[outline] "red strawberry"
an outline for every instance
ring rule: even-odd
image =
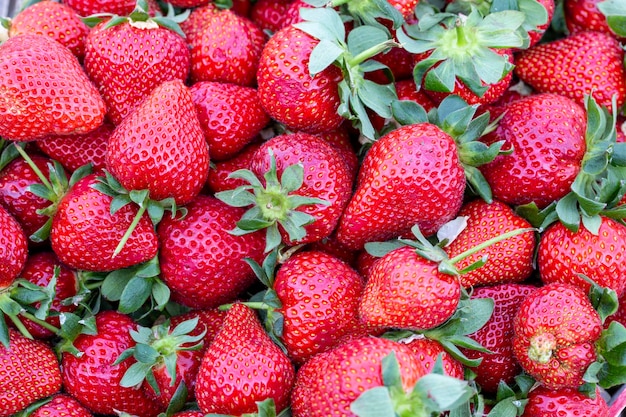
[[[209,162],[209,152],[195,109],[190,91],[180,80],[165,81],[149,93],[145,100],[135,107],[115,130],[109,139],[106,156],[107,168],[126,190],[148,190],[150,199],[157,201],[172,197],[178,205],[186,204],[195,198],[201,190],[208,174]]]
[[[257,412],[257,402],[270,398],[274,400],[277,412],[283,410],[289,404],[289,396],[295,375],[293,364],[278,346],[266,334],[253,310],[237,302],[229,310],[222,325],[213,342],[206,351],[197,377],[196,396],[200,410],[205,413],[218,413],[232,415]]]
[[[359,158],[354,148],[348,129],[342,126],[338,129],[323,133],[318,136],[322,137],[327,142],[334,146],[338,150],[348,167],[348,171],[352,174],[352,178],[356,178],[359,167]]]
[[[564,417],[568,416],[605,417],[610,417],[609,408],[598,387],[593,398],[573,388],[562,388],[557,390],[553,390],[540,386],[528,392],[528,401],[524,408],[524,412],[521,417]]]
[[[25,34],[10,38],[0,46],[0,85],[6,86],[0,93],[0,136],[12,140],[20,141],[37,139],[50,134],[65,134],[84,133],[95,129],[103,123],[105,111],[105,105],[97,90],[88,78],[76,58],[67,48],[48,36],[32,34]]]
[[[587,31],[571,34],[564,38],[537,45],[520,53],[516,60],[515,74],[523,81],[531,86],[538,92],[561,94],[573,99],[582,106],[586,95],[592,94],[599,104],[611,109],[612,96],[616,96],[618,109],[626,102],[626,70],[623,63],[624,59],[624,52],[620,44],[613,36],[600,32]]]
[[[513,149],[512,154],[497,156],[493,161],[479,167],[491,187],[494,198],[510,205],[520,205],[534,202],[539,208],[543,208],[564,196],[570,191],[570,187],[580,170],[583,157],[586,149],[585,140],[586,118],[584,109],[569,98],[555,94],[548,93],[532,95],[515,101],[506,106],[506,112],[495,130],[480,139],[488,144],[504,140],[503,149]]]
[[[206,187],[210,192],[215,193],[234,189],[238,187],[246,184],[244,180],[240,178],[229,178],[230,174],[240,169],[249,169],[254,155],[261,145],[259,142],[253,142],[245,147],[235,156],[227,160],[214,162],[211,166],[209,170]]]
[[[212,160],[225,160],[233,157],[255,138],[268,123],[270,119],[260,104],[256,89],[249,87],[227,83],[204,81],[193,84],[190,89],[204,135],[209,145]]]
[[[514,318],[513,351],[523,370],[549,389],[578,388],[583,382],[583,376],[590,364],[596,360],[595,342],[599,339],[602,329],[601,320],[583,290],[570,284],[552,283],[544,286],[531,293],[522,301]]]
[[[62,262],[74,268],[92,271],[111,271],[141,263],[153,258],[157,252],[157,237],[148,215],[144,213],[121,252],[114,256],[115,250],[137,213],[138,207],[131,204],[126,205],[111,215],[110,208],[112,198],[91,187],[99,182],[97,174],[91,174],[78,181],[61,200],[58,205],[58,210],[53,219],[50,239],[52,248]]]
[[[261,263],[265,243],[263,234],[258,232],[243,236],[235,236],[227,232],[235,227],[235,223],[244,213],[243,209],[230,207],[213,197],[200,195],[186,207],[189,213],[182,219],[172,219],[167,215],[157,228],[160,244],[159,261],[163,280],[171,290],[173,299],[187,306],[198,308],[210,308],[232,301],[255,281],[254,273],[243,259],[249,257]]]
[[[10,286],[23,269],[27,260],[28,252],[28,248],[27,239],[22,228],[16,219],[0,204],[0,290]]]
[[[619,297],[625,293],[626,285],[626,227],[615,220],[602,216],[601,223],[598,233],[593,233],[584,227],[580,227],[577,232],[572,232],[559,222],[553,224],[542,233],[539,243],[537,262],[541,280],[545,283],[559,282],[575,285],[588,292],[592,285],[578,274],[583,274],[602,287],[607,287],[615,291]]]
[[[9,347],[0,345],[0,364],[2,371],[0,375],[0,417],[9,417],[25,408],[36,401],[57,393],[61,388],[61,373],[58,360],[54,352],[50,346],[42,342],[29,339],[13,330],[9,330]]]
[[[313,8],[314,6],[308,3],[304,0],[291,0],[289,6],[285,12],[282,20],[282,24],[280,29],[302,22],[303,20],[300,14],[300,10],[303,8]]]
[[[436,107],[435,103],[431,99],[424,89],[417,90],[416,85],[413,79],[409,79],[405,80],[400,80],[395,82],[395,86],[399,100],[410,100],[414,101],[425,109],[427,112]]]
[[[427,372],[432,372],[436,361],[441,358],[445,374],[458,379],[464,379],[464,369],[463,365],[449,354],[440,343],[434,340],[419,336],[400,340],[400,342],[407,345],[417,356],[422,365]]]
[[[77,400],[70,396],[65,394],[57,394],[48,402],[35,410],[30,416],[33,417],[92,417],[91,412],[81,405]]]
[[[125,372],[133,363],[132,359],[128,358],[115,366],[114,363],[121,353],[135,344],[129,332],[136,326],[132,319],[116,311],[108,310],[98,313],[95,318],[97,334],[81,334],[74,340],[74,345],[83,355],[77,356],[65,351],[62,358],[63,387],[66,393],[76,398],[94,414],[115,414],[119,411],[124,411],[140,417],[154,417],[161,409],[158,404],[148,398],[141,389],[121,387],[120,382]]]
[[[190,70],[190,54],[185,41],[182,35],[159,25],[142,10],[137,10],[133,17],[125,19],[112,26],[108,25],[108,21],[101,22],[91,30],[86,42],[86,50],[84,62],[85,70],[99,90],[107,105],[107,116],[116,126],[156,87],[166,81],[175,80],[186,81]],[[126,51],[121,55],[119,51]]]
[[[108,13],[123,16],[127,16],[135,9],[137,2],[136,0],[64,0],[64,3],[77,11],[80,16],[88,16],[100,13]],[[147,0],[150,14],[153,15],[160,10],[156,0]]]
[[[486,264],[480,268],[460,275],[461,285],[465,287],[470,287],[478,285],[491,285],[506,282],[521,282],[527,279],[534,270],[533,264],[536,242],[536,238],[533,230],[526,233],[508,238],[479,251],[457,263],[455,267],[462,269],[484,257],[488,257]],[[487,203],[481,199],[476,199],[464,204],[458,214],[459,217],[466,217],[467,225],[451,243],[445,246],[445,250],[448,254],[452,258],[491,239],[513,230],[532,227],[530,223],[516,213],[507,205],[498,201]]]
[[[310,76],[308,68],[310,53],[320,41],[292,26],[288,26],[275,33],[266,44],[261,55],[257,76],[259,98],[267,113],[274,119],[291,129],[317,133],[337,129],[345,119],[337,113],[340,102],[338,84],[342,77],[341,69],[331,65],[314,76]]]
[[[250,15],[251,20],[261,29],[272,34],[283,27],[283,22],[286,17],[286,12],[293,0],[258,0],[253,3]]]
[[[9,30],[9,36],[12,37],[27,33],[45,35],[49,36],[68,48],[80,61],[84,57],[85,47],[85,41],[90,29],[80,18],[76,11],[65,4],[59,3],[52,1],[47,0],[32,4],[18,13],[12,20]]]
[[[337,232],[338,241],[353,249],[361,249],[366,242],[390,239],[407,233],[417,223],[424,234],[429,236],[445,223],[453,218],[461,206],[465,187],[465,175],[455,148],[454,139],[435,125],[426,123],[400,127],[377,140],[368,151],[363,161],[357,180],[357,187],[341,218]]]
[[[610,27],[607,22],[607,17],[601,12],[597,6],[603,0],[565,0],[563,4],[564,15],[567,28],[570,33],[575,33],[587,31],[595,31],[607,33],[616,38],[617,36]],[[624,39],[617,38],[621,41]]]

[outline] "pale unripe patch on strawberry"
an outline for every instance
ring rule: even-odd
[[[556,347],[557,343],[555,336],[551,333],[542,333],[531,338],[528,354],[529,358],[534,361],[542,364],[546,364],[551,360],[553,351]]]
[[[158,29],[159,27],[158,23],[157,22],[153,20],[141,21],[134,21],[129,19],[129,25],[138,29],[147,30],[154,29]]]
[[[441,243],[446,238],[447,242],[444,247],[445,247],[452,243],[467,226],[468,216],[460,216],[444,224],[437,232],[437,238]]]
[[[8,40],[9,39],[8,30],[7,28],[2,25],[0,25],[0,43],[2,43]]]

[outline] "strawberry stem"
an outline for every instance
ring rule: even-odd
[[[24,311],[20,313],[20,314],[25,318],[41,326],[54,333],[54,334],[58,334],[60,330],[60,329],[47,322],[44,320],[39,319],[35,316],[28,312]]]
[[[129,227],[126,231],[124,235],[118,244],[112,256],[113,259],[116,256],[121,252],[130,236],[135,229],[141,219],[141,218],[146,210],[146,206],[141,204],[137,213]]]
[[[22,334],[26,337],[30,339],[35,339],[32,335],[27,329],[18,317],[13,315],[8,315],[8,316],[14,324],[20,333]]]
[[[22,147],[16,144],[15,147],[18,152],[28,164],[35,173],[45,187],[51,190],[54,190],[52,185],[38,167],[32,160]]]
[[[454,264],[476,253],[481,250],[486,248],[494,244],[507,239],[524,233],[538,230],[534,228],[520,228],[502,234],[493,238],[487,240],[461,253],[454,257],[449,259],[449,264]]]

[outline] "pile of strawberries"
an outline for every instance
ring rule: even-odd
[[[0,19],[6,35],[0,44],[0,417],[87,416],[186,417],[216,416],[373,417],[438,416],[543,417],[560,416],[617,417],[626,404],[626,295],[626,137],[624,133],[626,0],[333,0],[62,0],[25,1],[16,17]]]

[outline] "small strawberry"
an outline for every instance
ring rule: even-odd
[[[595,344],[601,336],[602,326],[600,317],[593,307],[583,290],[570,284],[552,283],[539,288],[523,299],[514,318],[513,327],[514,331],[513,342],[513,350],[518,362],[525,371],[548,389],[577,388],[583,384],[583,377],[588,367],[597,359]]]
[[[25,408],[36,401],[60,392],[61,386],[61,372],[56,355],[50,346],[42,342],[29,339],[13,330],[9,330],[9,346],[0,345],[0,364],[3,371],[0,374],[0,417],[9,417]]]
[[[572,99],[582,106],[586,95],[593,94],[600,105],[610,108],[613,96],[617,97],[617,107],[620,108],[626,101],[626,70],[624,66],[624,52],[619,42],[612,36],[602,32],[586,31],[568,35],[564,38],[537,45],[519,54],[516,60],[515,74],[523,81],[539,92],[561,94]]]
[[[0,204],[0,291],[10,286],[22,271],[27,260],[28,252],[28,246],[27,239],[21,226],[15,218]]]
[[[444,374],[462,380],[464,379],[464,369],[463,365],[445,350],[442,344],[434,340],[423,337],[417,336],[402,340],[398,340],[402,343],[407,345],[410,349],[414,351],[422,365],[427,372],[432,372],[436,365],[437,360],[440,358],[443,366]]]
[[[200,410],[205,413],[218,413],[232,415],[256,412],[257,402],[272,398],[278,412],[287,407],[295,375],[294,366],[283,352],[267,335],[253,310],[240,303],[236,303],[229,309],[222,326],[212,343],[205,352],[196,382],[196,397]]]
[[[92,413],[88,410],[75,399],[69,395],[63,394],[57,394],[51,398],[51,400],[35,410],[30,416],[33,417],[92,417]]]
[[[249,169],[254,155],[262,144],[259,142],[252,142],[231,158],[223,161],[212,161],[209,171],[205,189],[214,194],[225,191],[231,190],[246,184],[245,180],[240,178],[233,178],[229,175],[240,169]]]
[[[24,34],[12,38],[0,45],[0,84],[7,87],[0,90],[0,137],[17,141],[38,139],[51,134],[65,134],[86,133],[100,126],[104,122],[105,108],[104,101],[81,67],[77,59],[67,48],[48,36],[33,34]]]
[[[601,417],[607,417],[611,416],[607,403],[599,389],[596,389],[593,398],[573,388],[564,388],[553,390],[540,386],[529,392],[527,400],[522,417],[556,417],[560,416]]]

